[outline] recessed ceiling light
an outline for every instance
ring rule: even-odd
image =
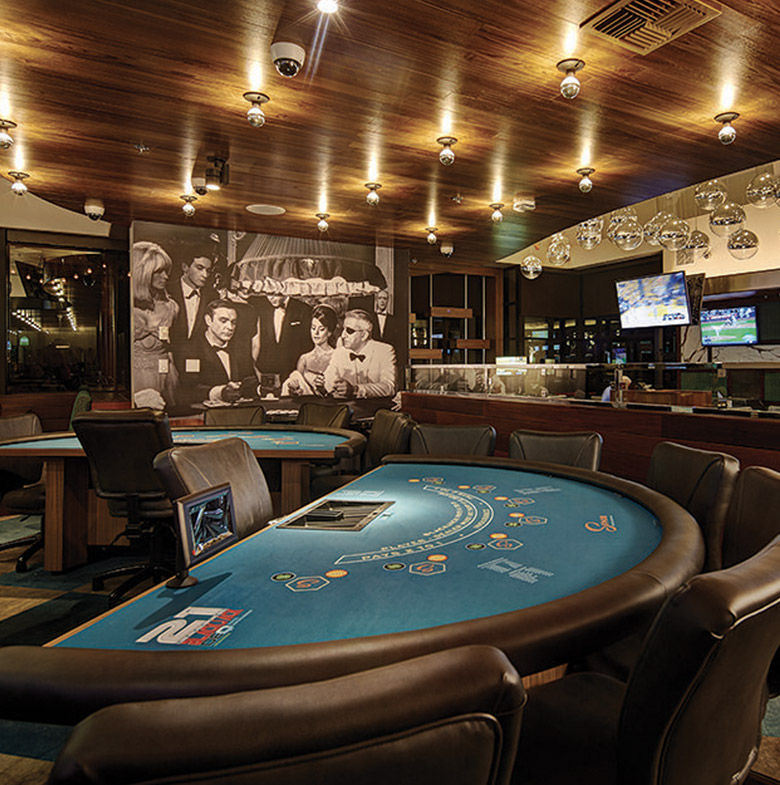
[[[337,12],[339,8],[338,0],[318,0],[317,7],[320,12],[326,14],[332,14]]]
[[[253,214],[271,216],[282,215],[286,213],[286,209],[280,206],[265,204],[252,204],[245,207],[247,211]]]

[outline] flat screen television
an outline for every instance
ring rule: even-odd
[[[751,345],[757,343],[758,332],[757,327],[756,309],[754,305],[716,309],[703,309],[701,313],[701,345],[708,346]]]
[[[616,288],[622,329],[672,326],[682,326],[690,324],[690,310],[684,272],[673,272],[628,280],[616,281]]]
[[[230,483],[223,483],[180,498],[176,502],[176,516],[178,527],[179,558],[177,562],[177,575],[165,584],[170,588],[177,588],[194,585],[198,580],[189,574],[190,568],[212,556],[238,540],[235,522],[235,513]]]

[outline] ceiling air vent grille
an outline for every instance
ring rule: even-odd
[[[712,0],[705,3],[700,0],[618,0],[583,23],[581,27],[642,55],[649,53],[719,15],[722,7]]]

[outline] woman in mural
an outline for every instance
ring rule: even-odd
[[[310,333],[314,348],[299,357],[296,368],[284,382],[282,388],[282,396],[328,395],[324,385],[324,374],[329,364],[334,351],[338,317],[336,311],[327,304],[319,304],[312,309]]]
[[[179,311],[178,304],[167,294],[166,287],[172,266],[171,258],[158,244],[150,242],[137,242],[133,245],[131,264],[133,299],[133,386],[135,404],[158,408],[167,408],[175,406],[178,374],[173,362],[169,344],[169,331]]]

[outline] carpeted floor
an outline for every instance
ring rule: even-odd
[[[92,592],[91,581],[93,575],[133,559],[113,556],[57,576],[42,570],[42,555],[37,553],[30,562],[29,573],[15,573],[15,561],[22,548],[0,551],[0,645],[24,644],[41,645],[107,610],[107,595],[113,585],[102,592]],[[0,784],[5,785],[44,785],[54,759],[72,729],[62,726],[14,722],[0,720]],[[780,697],[770,701],[764,721],[763,731],[764,735],[757,764],[753,769],[763,776],[762,783],[780,782]],[[0,519],[0,544],[35,532],[39,529],[39,520]],[[137,591],[143,591],[149,586],[143,585]]]

